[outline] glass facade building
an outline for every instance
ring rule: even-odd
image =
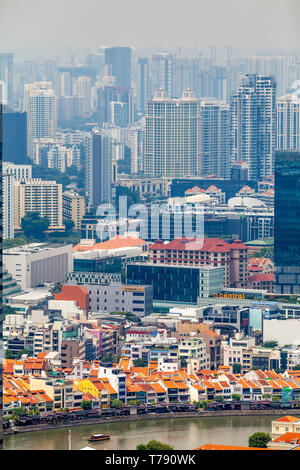
[[[274,288],[274,293],[285,294],[300,294],[300,193],[300,151],[280,151],[276,153],[275,166],[275,205],[274,238],[275,271]]]
[[[223,285],[224,272],[223,268],[197,267],[189,267],[173,266],[157,265],[146,263],[127,264],[126,271],[127,285],[153,285],[153,299],[160,301],[169,301],[194,304],[197,304],[198,297],[209,297],[210,294],[221,292]]]

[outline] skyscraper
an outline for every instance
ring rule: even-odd
[[[300,226],[299,222],[300,218],[300,151],[292,150],[290,151],[280,151],[276,152],[275,167],[275,208],[274,231],[274,256],[275,266],[274,293],[285,294],[300,294]]]
[[[105,65],[111,65],[111,73],[116,79],[115,85],[119,87],[124,87],[131,88],[131,59],[132,51],[131,47],[119,46],[121,47],[109,47],[105,48]]]
[[[137,69],[138,67],[137,74],[137,111],[143,115],[145,115],[146,111],[146,105],[147,101],[150,97],[150,83],[149,58],[139,58],[138,60]]]
[[[24,109],[27,113],[27,153],[30,158],[34,159],[35,153],[35,147],[34,140],[45,137],[50,138],[54,137],[55,135],[57,117],[56,110],[56,97],[51,82],[35,82],[32,84],[25,84]]]
[[[13,101],[13,53],[0,53],[0,103],[6,104],[10,107],[12,107]]]
[[[9,112],[3,113],[2,120],[3,126],[2,130],[3,134],[3,161],[8,161],[12,162],[16,164],[25,164],[27,161],[27,115],[25,112],[21,113],[17,112]]]
[[[295,57],[284,55],[271,55],[263,54],[258,56],[247,57],[245,60],[246,73],[253,74],[258,74],[264,76],[272,76],[276,80],[277,86],[277,91],[279,97],[287,93],[287,89],[292,85],[290,77],[291,75],[291,68],[295,61]]]
[[[277,150],[285,150],[300,149],[300,99],[292,95],[286,95],[277,99]]]
[[[134,110],[133,89],[131,88],[120,87],[110,86],[105,86],[98,89],[97,92],[97,107],[98,121],[101,128],[104,123],[112,123],[112,107],[111,102],[117,102],[126,104],[127,120],[128,124],[131,124],[134,120]]]
[[[95,127],[86,141],[86,179],[85,183],[88,196],[88,206],[97,208],[101,203],[109,203],[111,200],[111,139],[108,132],[105,130],[100,130]]]
[[[2,201],[2,223],[3,231],[2,233],[3,239],[10,239],[14,238],[14,173],[12,168],[8,168],[4,165],[2,168],[2,190],[3,194]]]
[[[231,161],[230,150],[230,106],[222,101],[206,99],[208,100],[201,100],[200,107],[200,112],[201,116],[200,123],[200,131],[201,175],[215,175],[219,178],[230,178],[230,172]]]
[[[148,112],[146,118],[145,143],[144,156],[145,162],[144,171],[147,176],[167,176],[171,177],[194,176],[198,175],[200,171],[200,138],[199,134],[200,126],[200,111],[199,102],[191,90],[186,90],[181,99],[174,99],[168,98],[166,91],[157,91],[153,100],[148,103]]]
[[[265,77],[254,74],[252,75],[248,74],[243,77],[239,90],[233,96],[231,100],[232,142],[232,153],[233,159],[246,162],[249,166],[249,178],[252,180],[258,180],[262,178],[273,174],[274,153],[276,144],[276,123],[277,119],[276,104],[276,85],[275,80],[271,77]]]

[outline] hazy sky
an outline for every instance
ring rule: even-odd
[[[230,44],[235,48],[273,48],[300,49],[300,32],[299,28],[300,8],[300,0],[104,0],[0,0],[0,47],[2,52],[11,51],[21,56],[28,56],[42,53],[63,55],[67,53],[69,46],[92,52],[97,45],[115,45],[122,44],[135,46],[138,51],[145,48],[173,49],[179,46],[196,47],[200,49],[206,49],[213,45],[223,48]]]

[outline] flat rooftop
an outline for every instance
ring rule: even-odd
[[[45,243],[30,243],[32,244],[28,244],[3,250],[3,254],[6,255],[21,255],[32,254],[47,250],[52,250],[56,248],[59,248],[63,246],[67,247],[68,246],[72,247],[72,244],[66,245],[55,244]]]

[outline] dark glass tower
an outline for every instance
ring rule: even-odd
[[[276,153],[275,164],[275,214],[274,229],[275,269],[274,292],[285,294],[300,294],[300,151],[281,151]]]
[[[27,153],[27,113],[23,112],[22,113],[16,112],[4,112],[2,116],[3,122],[2,120],[3,129],[2,127],[3,137],[3,161],[7,161],[12,162],[16,164],[28,164]]]
[[[120,47],[109,47],[105,49],[105,65],[110,65],[112,74],[116,79],[115,85],[118,87],[124,87],[131,88],[131,47]]]

